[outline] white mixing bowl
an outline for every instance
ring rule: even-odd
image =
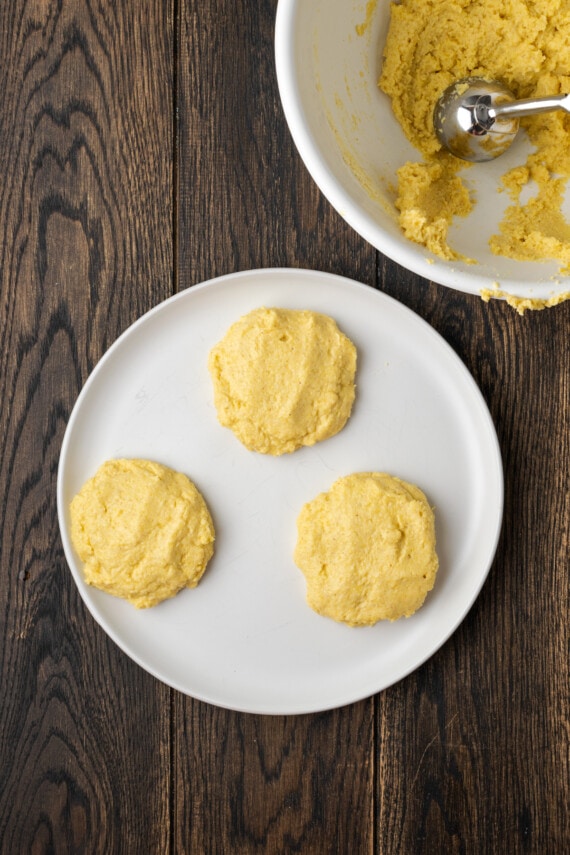
[[[442,260],[405,238],[399,227],[395,205],[396,170],[408,160],[422,160],[419,154],[407,140],[392,112],[389,100],[377,87],[391,4],[388,0],[278,0],[275,36],[277,78],[285,115],[296,146],[316,184],[341,216],[366,240],[385,255],[419,275],[457,290],[477,294],[494,287],[516,297],[549,301],[570,290],[570,278],[561,275],[555,261],[521,262],[492,255],[487,240],[496,232],[509,199],[507,193],[499,193],[500,177],[508,168],[525,161],[530,145],[523,137],[505,154],[493,162],[475,165],[462,175],[478,200],[467,218],[457,218],[449,233],[450,244],[462,255],[478,260],[476,264]]]

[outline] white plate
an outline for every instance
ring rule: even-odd
[[[65,553],[80,593],[92,615],[122,650],[153,675],[179,691],[220,706],[257,713],[294,714],[334,708],[374,694],[410,673],[435,652],[457,627],[478,595],[494,556],[502,518],[503,483],[501,458],[492,420],[474,380],[456,354],[430,326],[401,304],[369,287],[341,277],[305,270],[269,269],[234,274],[203,283],[169,299],[142,317],[115,342],[90,376],[75,405],[63,442],[58,478],[58,511]],[[343,475],[360,470],[386,471],[420,485],[435,508],[440,571],[423,608],[410,618],[356,630],[316,615],[305,603],[305,581],[293,561],[297,517],[302,505]],[[278,458],[248,452],[231,433],[217,422],[207,364],[208,352],[238,317],[259,305],[308,309],[330,314],[358,348],[357,400],[347,426],[332,439]],[[86,585],[70,540],[68,510],[71,499],[104,460],[118,457],[148,457],[186,473],[203,493],[211,509],[217,532],[216,551],[199,586],[151,609],[138,611],[129,604]]]

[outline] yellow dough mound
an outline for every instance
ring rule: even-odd
[[[330,317],[310,311],[269,308],[259,308],[245,315],[230,327],[223,339],[211,350],[208,365],[214,388],[214,399],[219,422],[233,431],[237,437],[249,450],[274,455],[292,452],[302,446],[310,446],[335,434],[343,428],[350,415],[355,395],[356,348]]]
[[[214,527],[205,501],[193,483],[183,474],[152,461],[137,459],[118,459],[105,462],[71,501],[71,537],[75,548],[84,565],[84,573],[87,583],[115,596],[126,599],[139,609],[149,607],[175,595],[183,588],[197,586],[214,551]]]
[[[435,543],[434,515],[423,492],[416,486],[384,473],[364,473],[350,474],[337,480],[328,492],[321,494],[303,507],[297,521],[298,536],[294,559],[306,578],[308,605],[318,613],[353,626],[372,625],[383,619],[394,620],[412,615],[422,604],[435,582],[438,565]]]

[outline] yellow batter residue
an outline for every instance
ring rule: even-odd
[[[380,620],[392,620],[411,615],[422,605],[428,592],[433,588],[438,567],[435,540],[434,514],[423,492],[416,486],[384,473],[356,473],[337,480],[327,493],[322,493],[303,507],[297,521],[298,536],[294,559],[307,581],[307,602],[317,613],[354,626],[372,625]]]
[[[570,92],[570,0],[403,0],[392,4],[390,25],[384,52],[384,63],[379,85],[391,97],[393,110],[408,138],[424,156],[422,162],[406,164],[398,173],[400,222],[408,238],[422,244],[445,260],[460,257],[448,243],[447,232],[454,216],[468,214],[473,203],[458,173],[470,165],[442,151],[433,129],[433,108],[447,86],[469,75],[502,81],[512,90],[516,99]],[[506,173],[502,181],[512,200],[497,233],[489,240],[493,253],[522,261],[552,259],[559,260],[562,272],[570,272],[570,228],[560,208],[570,171],[570,116],[560,111],[524,118],[521,123],[535,147],[525,164]]]
[[[364,21],[356,26],[356,31],[359,36],[362,36],[371,25],[376,8],[378,0],[368,0],[365,11],[365,17]]]
[[[105,462],[74,498],[70,506],[72,542],[84,565],[84,575],[87,583],[115,596],[126,599],[138,608],[150,607],[176,594],[185,587],[196,587],[214,551],[214,527],[205,501],[193,483],[183,474],[151,461],[138,459],[117,459]]]
[[[486,289],[481,290],[481,297],[486,303],[493,299],[503,299],[518,312],[521,316],[528,310],[541,310],[561,304],[570,298],[570,292],[563,292],[556,294],[549,298],[545,299],[540,299],[529,297],[524,298],[515,296],[502,290],[498,286],[494,288]]]
[[[325,315],[306,310],[259,308],[242,317],[231,326],[223,338],[210,352],[208,365],[214,388],[214,400],[220,424],[231,429],[248,450],[274,455],[280,455],[331,437],[343,428],[349,418],[355,396],[356,347],[339,329],[333,319]]]

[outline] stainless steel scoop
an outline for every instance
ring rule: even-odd
[[[506,151],[518,133],[520,117],[556,110],[570,111],[570,95],[557,95],[516,101],[511,91],[500,83],[473,77],[456,82],[447,88],[437,103],[434,112],[434,125],[437,136],[444,147],[457,157],[469,161],[480,162],[492,160]]]

